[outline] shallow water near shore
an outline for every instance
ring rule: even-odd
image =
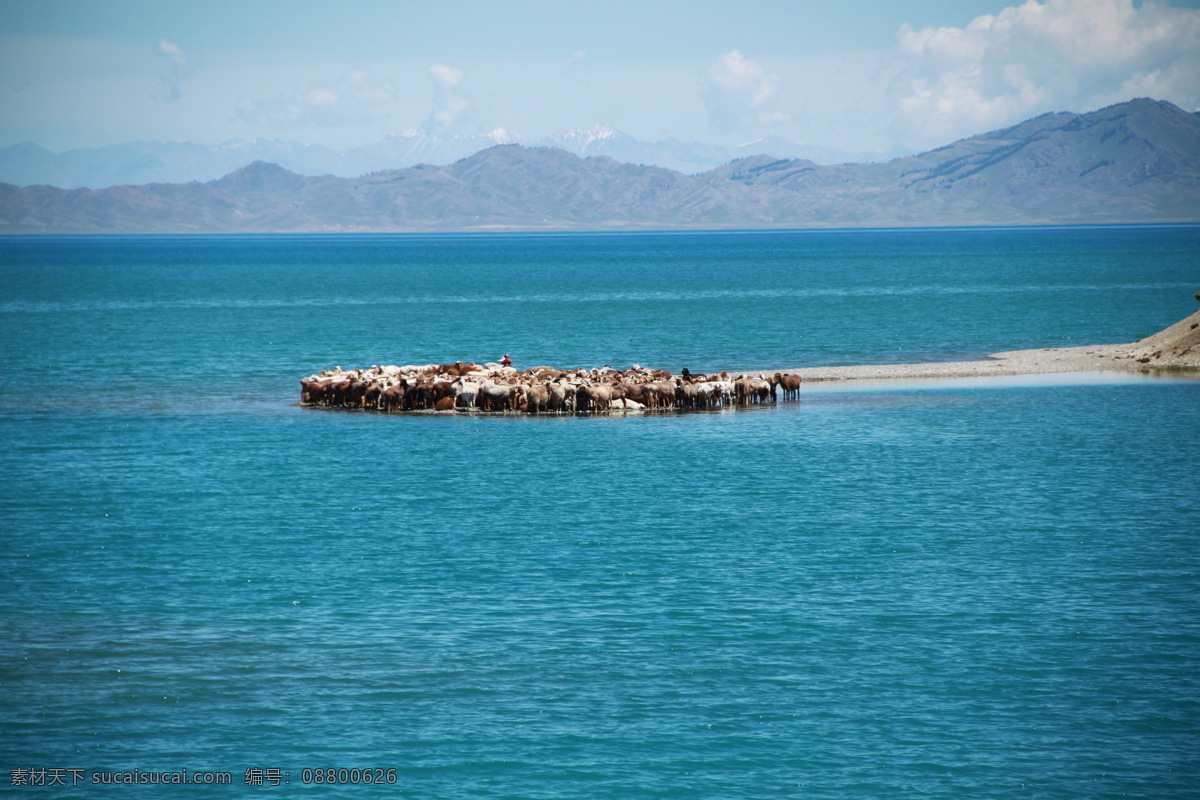
[[[923,389],[954,391],[968,391],[983,388],[1033,387],[1056,387],[1086,385],[1160,384],[1166,381],[1188,382],[1200,381],[1200,370],[1189,369],[1147,370],[1143,372],[1120,370],[1075,371],[1058,373],[942,378],[884,379],[855,379],[806,382],[803,394],[813,394],[857,392],[896,392]]]
[[[350,798],[1115,797],[1193,798],[1200,781],[1200,509],[1200,382],[1108,373],[903,383],[807,385],[800,402],[722,413],[596,417],[392,416],[298,408],[299,378],[323,367],[490,359],[511,351],[520,366],[643,365],[696,371],[979,357],[1000,350],[1134,340],[1190,314],[1200,282],[1200,229],[1114,229],[552,236],[158,237],[0,240],[0,345],[10,376],[0,387],[0,510],[5,547],[0,550],[0,786],[18,769],[231,771],[236,789],[192,785],[170,796],[219,797],[287,790],[244,786],[247,768],[281,768],[296,788],[306,767],[394,768],[395,785],[307,786],[306,795]],[[112,794],[85,781],[78,796]]]

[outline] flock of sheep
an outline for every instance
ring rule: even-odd
[[[732,378],[725,372],[712,375],[692,375],[685,369],[682,375],[635,365],[626,370],[604,368],[564,370],[543,366],[519,371],[508,365],[459,363],[398,366],[373,366],[368,369],[326,370],[301,380],[301,404],[313,406],[377,410],[390,413],[428,411],[469,411],[544,414],[571,414],[698,409],[774,402],[781,393],[784,399],[798,399],[801,380],[798,375],[777,373],[771,378],[742,375]]]

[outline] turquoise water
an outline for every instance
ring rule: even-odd
[[[305,768],[394,768],[394,785],[307,786],[311,796],[447,798],[1016,798],[1197,797],[1200,743],[1200,382],[1094,376],[807,389],[801,402],[751,410],[630,418],[408,417],[298,409],[299,378],[323,367],[516,357],[517,365],[761,368],[976,357],[997,350],[1139,339],[1192,312],[1200,282],[1200,228],[690,234],[0,239],[0,348],[8,373],[0,388],[0,570],[0,787],[15,795],[55,790],[10,787],[13,769],[84,769],[75,797],[114,795],[89,777],[103,770],[228,770],[235,786],[137,789],[147,796],[222,797],[297,791],[244,786],[246,769],[280,768],[297,788]]]

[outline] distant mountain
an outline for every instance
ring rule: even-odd
[[[317,146],[272,139],[237,140],[210,147],[188,142],[134,142],[106,147],[71,150],[56,154],[29,142],[0,149],[0,181],[22,186],[45,185],[63,188],[105,188],[110,186],[214,180],[255,160],[267,161],[303,175],[353,177],[386,169],[398,169],[421,164],[446,165],[498,144],[521,144],[534,147],[555,147],[582,156],[607,155],[620,161],[664,167],[689,174],[702,172],[751,154],[770,153],[777,157],[804,157],[826,163],[851,160],[856,155],[811,148],[775,136],[732,147],[691,141],[644,142],[605,125],[565,131],[534,141],[502,128],[471,136],[441,136],[417,130],[390,135],[370,145],[339,151]]]
[[[407,231],[528,229],[773,228],[1183,222],[1200,222],[1200,117],[1164,102],[1141,99],[1086,114],[1051,113],[1006,129],[962,140],[930,152],[885,163],[822,166],[808,160],[753,156],[693,176],[660,167],[624,163],[606,155],[582,157],[556,148],[501,144],[445,166],[424,165],[349,178],[303,176],[276,164],[256,161],[215,181],[70,190],[0,184],[0,233]],[[576,146],[597,149],[620,146],[619,137],[600,131]]]
[[[410,131],[389,136],[368,146],[347,151],[358,162],[372,165],[367,169],[354,172],[331,172],[344,177],[349,177],[386,169],[396,169],[422,164],[443,165],[452,163],[487,148],[505,144],[526,144],[524,137],[499,127],[485,134],[441,136],[420,131]],[[288,167],[304,174],[322,174],[312,170]]]
[[[340,153],[320,147],[275,140],[232,141],[211,148],[187,142],[135,142],[101,148],[74,150],[56,154],[32,144],[22,144],[0,149],[0,180],[22,186],[45,185],[67,188],[96,188],[147,183],[180,183],[218,178],[255,160],[269,161],[316,174],[338,173],[359,174],[370,170],[373,161],[353,153]]]
[[[835,215],[849,223],[857,212],[874,219],[885,215],[897,224],[911,224],[918,219],[976,220],[999,223],[1200,221],[1200,117],[1166,102],[1139,99],[1086,114],[1049,113],[1012,127],[966,139],[926,153],[881,164],[820,167],[810,164],[752,159],[715,171],[747,185],[785,188],[812,199],[805,213]]]

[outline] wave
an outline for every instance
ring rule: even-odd
[[[241,298],[148,300],[13,301],[0,303],[0,314],[46,314],[204,309],[322,308],[451,305],[490,305],[686,302],[793,299],[837,297],[985,295],[1060,292],[1097,292],[1190,289],[1194,284],[1182,282],[983,286],[976,287],[915,285],[842,288],[736,289],[620,292],[573,292],[499,295],[413,295],[364,298],[360,297],[247,299]]]

